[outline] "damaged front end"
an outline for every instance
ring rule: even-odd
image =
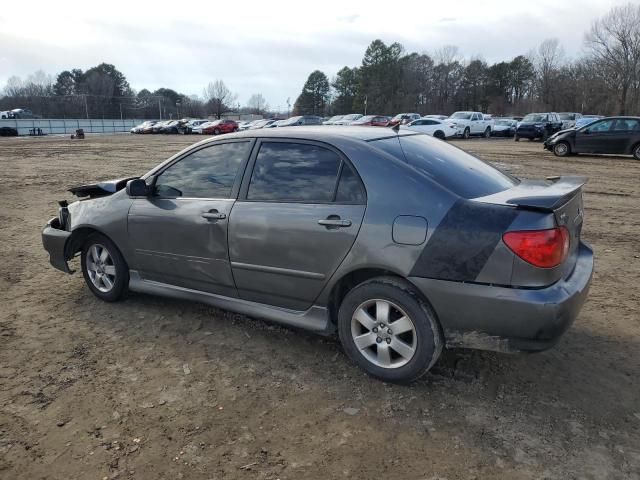
[[[82,236],[76,235],[72,239],[72,221],[68,201],[62,200],[59,204],[58,216],[50,219],[42,231],[42,240],[44,248],[48,252],[51,265],[56,268],[70,274],[75,272],[69,268],[67,261],[71,259],[78,249],[78,242]],[[128,181],[137,177],[129,177],[71,187],[68,191],[80,198],[74,205],[85,205],[85,201],[109,196],[125,188]]]

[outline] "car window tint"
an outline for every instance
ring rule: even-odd
[[[248,155],[250,147],[250,142],[236,142],[224,144],[214,145],[199,150],[185,157],[165,170],[158,178],[156,182],[156,194],[165,197],[225,198],[230,198],[232,188],[242,162]]]
[[[614,120],[603,120],[605,121],[596,122],[592,124],[588,127],[589,132],[595,133],[600,132],[608,132],[611,128],[614,122]]]
[[[339,167],[341,161],[338,155],[330,150],[314,145],[276,142],[262,144],[255,163],[247,195],[247,199],[254,200],[290,202],[324,203],[332,201]]]
[[[360,204],[365,204],[365,194],[363,186],[359,178],[347,164],[344,164],[340,177],[336,194],[335,203]]]
[[[407,135],[372,141],[372,145],[381,149],[412,166],[455,194],[465,198],[476,198],[496,193],[512,187],[517,184],[517,180],[478,158],[471,155],[460,149],[426,135]]]
[[[640,121],[633,119],[618,119],[615,124],[613,129],[617,131],[626,131],[630,132],[636,130],[640,130]]]

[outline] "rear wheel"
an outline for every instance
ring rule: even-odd
[[[491,131],[490,127],[487,127],[484,133],[484,137],[486,138],[490,138],[491,136]]]
[[[103,300],[111,302],[121,299],[127,291],[129,279],[128,268],[124,259],[118,249],[112,241],[104,235],[96,233],[89,236],[83,246],[81,254],[81,266],[85,282],[94,295]]]
[[[519,142],[520,138],[518,135],[514,135],[514,141]]]
[[[442,131],[438,130],[439,131],[434,132],[433,136],[438,139],[443,140],[445,139],[445,135]]]
[[[469,139],[470,137],[470,130],[468,127],[464,129],[463,136],[464,139]]]
[[[632,151],[633,155],[636,160],[640,160],[640,143],[634,146]]]
[[[559,157],[563,157],[567,156],[571,153],[569,144],[567,142],[561,141],[563,142],[559,142],[554,145],[553,150],[554,155],[558,156]]]
[[[347,355],[358,365],[369,374],[384,381],[403,383],[413,381],[427,372],[440,356],[443,344],[442,334],[434,313],[416,294],[411,287],[401,280],[390,277],[379,277],[358,285],[347,294],[340,306],[338,317],[338,327],[340,340]]]
[[[220,134],[220,130],[217,128],[215,129],[214,129],[213,133],[214,135],[218,135]]]

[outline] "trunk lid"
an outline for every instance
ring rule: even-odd
[[[514,187],[492,195],[474,199],[474,201],[511,206],[521,209],[552,213],[558,226],[564,226],[570,233],[570,249],[566,260],[560,267],[565,278],[571,274],[576,263],[583,221],[583,207],[582,188],[587,181],[587,177],[562,176],[560,177],[551,177],[546,180],[524,180]]]

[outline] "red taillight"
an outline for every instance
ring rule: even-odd
[[[569,251],[570,238],[568,230],[564,227],[557,227],[552,229],[527,231],[516,231],[508,232],[503,235],[503,241],[514,253],[527,262],[537,267],[546,268],[551,268],[561,264],[566,258]]]

